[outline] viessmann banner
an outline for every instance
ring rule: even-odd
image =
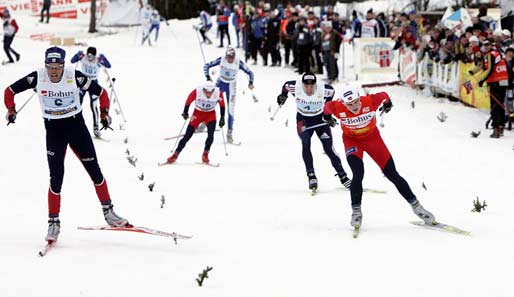
[[[90,7],[91,3],[90,0],[52,0],[51,10],[51,17],[61,18],[76,19],[89,18],[90,14]],[[39,15],[39,14],[43,5],[43,0],[0,0],[0,10],[8,9],[13,14]],[[97,13],[100,17],[104,11],[108,0],[97,0]]]

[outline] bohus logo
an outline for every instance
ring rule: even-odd
[[[386,43],[378,43],[374,44],[368,44],[363,47],[363,51],[368,58],[373,62],[378,64],[381,68],[390,66],[391,62],[394,58],[395,54],[391,46]]]
[[[74,95],[74,92],[72,91],[54,91],[42,90],[41,92],[42,96],[52,98],[61,98],[70,97]]]

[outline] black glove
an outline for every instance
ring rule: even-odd
[[[207,81],[212,81],[211,77],[209,76],[211,75],[207,75],[206,78]]]
[[[186,120],[190,117],[189,116],[187,112],[183,112],[182,115],[183,119]]]
[[[478,81],[478,86],[481,87],[482,87],[485,81],[480,81],[479,83]]]
[[[277,102],[279,106],[280,104],[280,106],[284,104],[285,103],[287,99],[287,95],[281,94],[277,96]]]
[[[106,108],[104,108],[101,112],[100,119],[101,117],[100,123],[101,121],[102,126],[101,130],[108,129],[114,130],[110,127],[110,126],[112,122],[112,118],[110,117],[108,113],[110,111]]]
[[[8,123],[7,125],[12,124],[10,123],[15,123],[17,113],[15,109],[16,108],[9,108],[8,111],[6,115],[6,119]]]
[[[386,113],[387,113],[391,110],[392,106],[393,106],[391,101],[389,100],[387,101],[385,101],[382,106],[379,110],[379,111],[383,111],[382,110]]]
[[[323,117],[323,121],[327,122],[330,127],[335,127],[337,124],[337,120],[333,117],[331,116],[333,115],[324,115]]]
[[[251,80],[248,85],[248,88],[251,90],[255,89],[254,88],[253,82]]]
[[[224,117],[221,117],[219,121],[219,126],[220,128],[224,127],[225,123],[225,121]]]

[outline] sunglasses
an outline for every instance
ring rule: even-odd
[[[45,67],[48,69],[53,70],[57,70],[62,69],[65,67],[63,66],[65,65],[61,64],[57,66],[54,66],[49,64],[45,64]]]

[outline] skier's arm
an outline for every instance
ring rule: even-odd
[[[102,113],[108,113],[110,105],[110,101],[106,90],[102,87],[95,81],[88,78],[83,73],[79,71],[75,71],[75,75],[76,83],[77,87],[85,91],[89,91],[90,94],[98,96],[100,101],[100,109]]]
[[[107,58],[102,54],[100,54],[99,57],[98,61],[100,65],[104,66],[106,68],[111,68],[111,65]]]
[[[475,76],[475,78],[478,82],[480,86],[484,83],[487,78],[493,73],[493,70],[495,66],[493,58],[493,55],[490,53],[488,53],[485,57],[486,60],[488,60],[484,63],[487,64],[487,68],[480,72]]]
[[[72,56],[71,63],[76,63],[78,62],[83,58],[84,54],[82,51],[78,51],[73,57]]]
[[[15,111],[15,105],[14,98],[15,94],[22,92],[29,89],[34,89],[37,84],[37,72],[35,71],[20,79],[11,85],[6,88],[4,92],[4,103],[7,109],[11,111]]]
[[[253,73],[243,61],[240,61],[239,65],[239,69],[243,71],[248,75],[249,79],[249,84],[253,84],[254,79],[254,75]]]
[[[335,92],[334,88],[330,85],[329,84],[325,84],[325,91],[324,96],[325,102],[327,102],[332,101],[333,97],[335,93]]]
[[[221,57],[220,57],[215,60],[209,62],[204,65],[204,74],[207,80],[211,80],[209,72],[210,68],[213,67],[220,65],[221,61]]]
[[[188,115],[188,112],[190,104],[194,101],[195,101],[197,95],[196,90],[195,88],[188,96],[188,99],[187,97],[183,112],[183,118],[184,116],[184,115]],[[187,117],[184,118],[187,119]]]
[[[220,92],[220,98],[218,102],[219,102],[220,108],[220,117],[223,118],[224,118],[225,114],[225,103],[224,99],[223,92]]]
[[[383,104],[383,109],[387,112],[391,109],[392,105],[392,103],[389,96],[386,92],[380,92],[375,94],[371,94],[372,102],[374,111],[375,110],[377,110],[379,106]]]
[[[294,95],[296,81],[288,81],[286,82],[285,82],[282,88],[282,92],[277,97],[277,104],[280,106],[286,103],[288,93],[292,93]]]

